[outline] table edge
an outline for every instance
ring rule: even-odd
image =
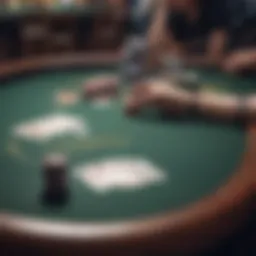
[[[157,244],[163,246],[173,246],[173,248],[196,248],[206,244],[209,244],[225,236],[246,219],[254,203],[255,184],[256,154],[256,124],[252,123],[248,124],[247,135],[247,147],[243,162],[237,172],[227,184],[219,189],[216,193],[184,209],[174,212],[168,213],[148,219],[115,223],[84,223],[48,222],[40,220],[8,215],[0,212],[0,239],[7,239],[25,242],[27,238],[33,238],[33,241],[38,244],[47,244],[72,245],[99,249],[115,244],[124,246],[144,247],[147,240],[147,247],[155,246]],[[78,65],[119,63],[120,53],[101,53],[99,54],[81,54],[56,57],[46,57],[34,59],[28,59],[4,63],[0,65],[0,80],[21,73],[35,71],[51,67],[70,67]],[[98,247],[101,244],[102,248]]]

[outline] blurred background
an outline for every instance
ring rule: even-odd
[[[68,53],[83,51],[108,50],[115,50],[121,45],[125,35],[129,31],[128,6],[130,1],[122,0],[0,0],[0,61],[12,58],[38,56],[47,54]]]
[[[146,22],[148,13],[147,7],[152,0],[139,0],[140,5],[133,5],[137,0],[0,0],[0,62],[7,60],[42,56],[85,52],[102,51],[115,51],[121,49],[123,43],[128,36],[144,28],[143,22]],[[256,255],[251,253],[255,247],[255,221],[244,228],[244,232],[234,236],[232,240],[225,241],[221,251],[226,255]],[[233,14],[233,26],[239,28],[243,21],[244,12],[251,16],[255,16],[256,12],[256,0],[228,0],[230,3],[230,10]],[[240,4],[245,1],[247,2],[247,10],[243,11]],[[220,255],[216,248],[216,252],[207,255]],[[254,28],[256,31],[256,23]]]

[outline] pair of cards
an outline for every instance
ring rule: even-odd
[[[53,115],[38,117],[40,118],[30,120],[26,122],[20,124],[14,127],[12,132],[18,137],[25,140],[43,143],[60,136],[68,135],[67,134],[75,136],[86,136],[90,133],[90,129],[88,123],[84,118],[75,115],[55,114],[51,114]]]
[[[167,179],[165,172],[158,167],[150,161],[146,159],[142,158],[134,157],[116,157],[112,158],[104,159],[79,166],[75,168],[75,175],[77,179],[82,182],[82,184],[96,192],[104,194],[108,192],[117,190],[122,191],[132,191],[140,189],[156,184],[163,182]]]

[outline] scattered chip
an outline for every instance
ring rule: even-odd
[[[79,99],[79,97],[77,93],[72,91],[61,91],[61,92],[57,94],[56,99],[57,103],[61,105],[73,105],[77,103]]]
[[[118,89],[118,81],[117,77],[113,76],[99,76],[101,77],[94,78],[90,80],[86,81],[83,87],[83,94],[85,98],[92,99],[99,97],[105,96],[108,97],[114,97],[117,95]]]

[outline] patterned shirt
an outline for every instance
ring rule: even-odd
[[[127,0],[129,5],[130,13],[129,22],[130,20],[130,29],[132,34],[142,35],[141,36],[146,34],[149,26],[151,15],[151,10],[152,12],[151,6],[154,0]]]

